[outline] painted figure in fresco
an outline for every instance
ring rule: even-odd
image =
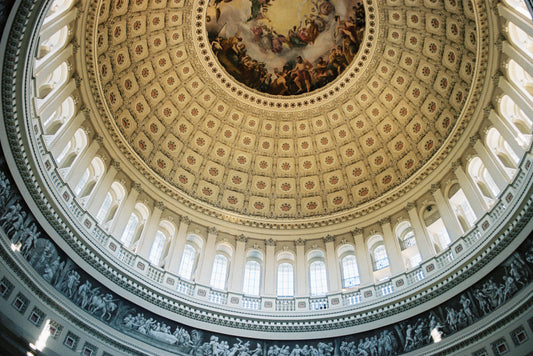
[[[313,67],[309,61],[305,60],[300,56],[297,57],[297,62],[294,68],[291,72],[295,78],[295,82],[298,87],[298,93],[305,91],[303,87],[305,84],[306,92],[309,92],[311,89],[311,76],[310,71]]]

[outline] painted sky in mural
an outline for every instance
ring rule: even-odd
[[[206,15],[206,25],[213,52],[227,72],[240,82],[253,89],[275,95],[295,95],[309,92],[324,86],[339,76],[349,65],[358,51],[364,35],[365,21],[365,10],[360,0],[211,0]]]

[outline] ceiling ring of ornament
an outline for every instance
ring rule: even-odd
[[[139,174],[134,180],[143,180],[142,176],[178,204],[206,215],[238,224],[277,229],[297,229],[335,224],[365,215],[389,204],[415,187],[443,162],[464,131],[477,104],[482,88],[487,65],[487,39],[480,35],[487,24],[482,3],[466,15],[432,1],[423,2],[429,8],[406,9],[396,0],[385,3],[380,11],[371,0],[365,3],[366,15],[375,14],[375,33],[369,38],[370,27],[365,32],[365,40],[373,49],[358,77],[337,94],[312,107],[300,109],[296,101],[316,93],[286,97],[255,93],[261,104],[248,102],[236,94],[242,86],[229,77],[224,84],[209,70],[209,62],[215,64],[210,50],[206,50],[207,38],[201,19],[205,19],[205,2],[176,0],[161,2],[169,6],[165,15],[164,8],[136,10],[126,17],[127,10],[118,10],[108,1],[102,0],[98,6],[100,16],[88,17],[87,36],[87,53],[88,81],[96,103],[95,107],[107,132],[101,136],[110,138]],[[333,87],[354,75],[359,62],[358,56],[343,74],[318,92],[336,91]],[[165,28],[146,30],[157,19],[167,15]],[[144,31],[134,35],[134,20],[143,15]],[[142,77],[145,66],[153,71],[143,83]],[[273,101],[264,107],[264,99],[280,100],[281,109]],[[158,50],[155,42],[158,38],[167,47]],[[179,14],[176,25],[171,25],[173,14]],[[115,33],[124,34],[128,31],[132,34],[113,39]],[[128,80],[134,84],[132,94],[128,92]],[[454,12],[445,21],[444,10]],[[137,108],[149,108],[143,113],[136,112]],[[149,2],[140,0],[132,8]],[[137,47],[144,53],[136,58]],[[165,65],[159,70],[157,60]],[[361,50],[357,56],[367,55]]]

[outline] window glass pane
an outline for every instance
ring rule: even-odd
[[[100,221],[98,222],[103,222],[103,221],[107,214],[111,205],[113,198],[112,200],[112,195],[108,192],[101,207],[96,216],[96,220]]]
[[[78,196],[89,179],[90,173],[89,169],[86,169],[79,181],[74,190],[74,194],[77,196]]]
[[[186,245],[183,252],[178,274],[182,277],[190,280],[191,278],[194,266],[196,254],[196,250],[190,245]]]
[[[130,217],[121,237],[121,241],[125,246],[129,246],[137,228],[139,221],[136,215],[133,213]]]
[[[471,226],[475,223],[476,219],[475,213],[473,211],[462,189],[460,189],[449,199],[455,214],[460,220],[460,217],[464,217],[469,225]]]
[[[277,283],[277,296],[294,296],[294,281],[293,266],[288,263],[283,263],[278,266]]]
[[[315,296],[324,295],[327,293],[327,276],[325,263],[322,261],[316,261],[311,263],[310,268],[310,290],[311,296]]]
[[[356,257],[353,255],[348,255],[342,259],[342,264],[343,282],[344,288],[349,288],[360,284],[360,281],[358,269],[356,261]]]
[[[227,265],[228,263],[227,258],[222,255],[216,255],[215,259],[214,259],[210,285],[215,288],[220,289],[225,289],[226,276],[227,272]]]
[[[375,270],[379,270],[385,268],[389,266],[389,262],[387,254],[384,245],[380,245],[374,249]]]
[[[166,239],[164,234],[160,231],[157,231],[153,242],[151,248],[148,259],[153,264],[158,264],[162,254]]]
[[[243,293],[247,295],[255,295],[255,296],[259,295],[260,289],[260,279],[261,275],[260,264],[256,261],[247,261],[245,268],[243,288]]]
[[[69,141],[68,143],[57,157],[56,160],[57,164],[59,165],[65,157],[66,155],[70,150],[72,146],[72,141]]]

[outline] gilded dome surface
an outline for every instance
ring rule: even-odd
[[[156,0],[102,0],[87,27],[87,63],[92,92],[100,110],[99,115],[109,137],[137,170],[165,193],[184,204],[222,218],[236,216],[245,219],[257,217],[287,220],[357,216],[389,203],[414,187],[437,167],[451,149],[467,123],[464,113],[473,109],[481,70],[476,33],[476,12],[469,1],[464,8],[454,1],[349,1],[301,1],[298,10],[288,7],[286,13],[298,18],[268,22],[269,10],[272,17],[282,9],[283,0],[258,1]],[[323,32],[318,33],[316,43],[304,44],[297,54],[310,65],[303,75],[294,69],[299,59],[293,59],[286,72],[293,84],[292,91],[272,91],[250,79],[250,73],[229,66],[229,48],[221,56],[221,41],[248,42],[248,60],[253,60],[251,44],[259,48],[270,74],[281,71],[285,63],[268,61],[297,48],[288,38],[275,50],[272,39],[286,29],[319,26],[321,8],[331,6],[342,16],[337,19],[330,13],[322,18],[333,30],[326,53],[336,48],[343,52],[345,68],[318,85],[316,70],[320,55],[313,56],[305,51],[316,47]],[[252,28],[271,33],[254,38]],[[224,20],[236,27],[212,24]]]

